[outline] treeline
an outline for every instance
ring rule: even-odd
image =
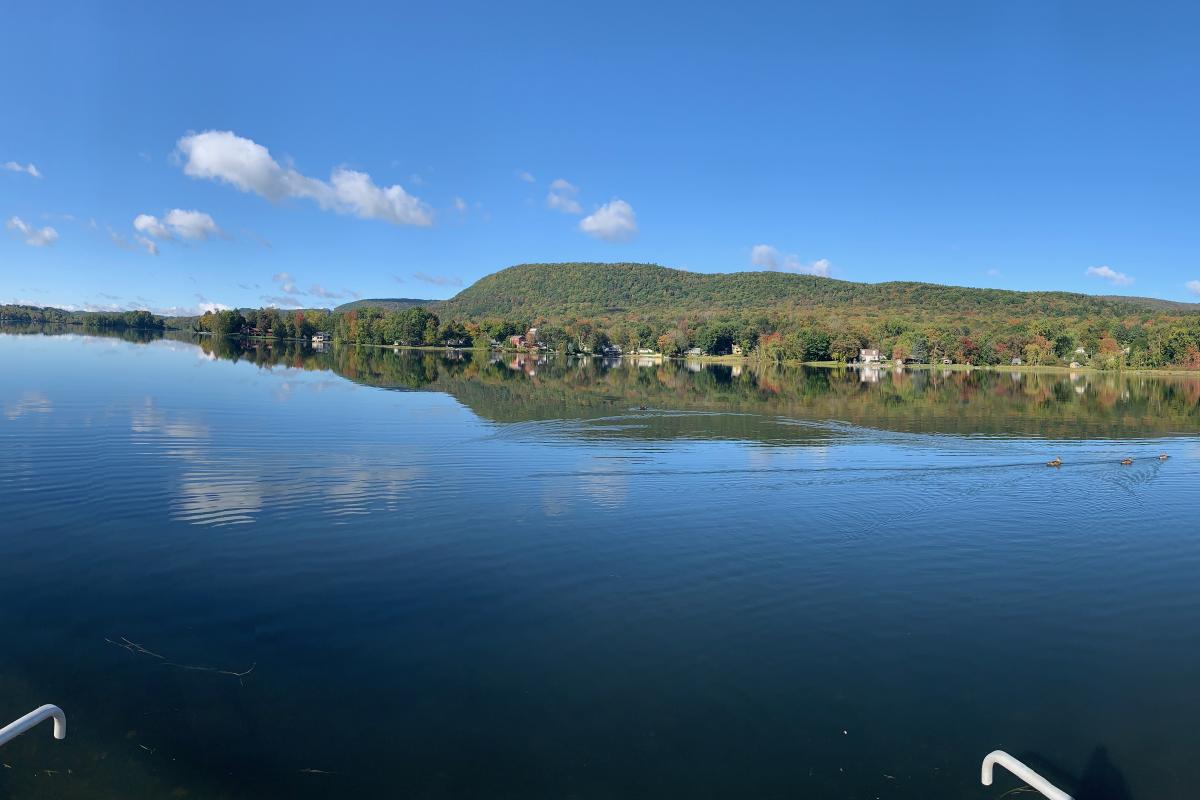
[[[50,307],[41,307],[18,305],[2,305],[0,309],[0,322],[25,325],[42,324],[80,325],[90,328],[145,330],[163,330],[166,325],[163,318],[145,310],[116,312],[85,312],[71,311]]]
[[[1018,360],[1025,365],[1064,365],[1078,363],[1102,369],[1200,368],[1200,316],[1144,312],[1126,316],[1003,318],[937,315],[914,316],[859,314],[751,313],[708,316],[697,313],[674,318],[645,315],[613,315],[591,319],[536,316],[471,320],[445,319],[423,306],[391,311],[366,306],[343,313],[316,311],[282,312],[274,308],[210,313],[198,318],[195,329],[215,334],[257,336],[281,339],[308,339],[322,331],[343,344],[472,347],[507,346],[508,338],[536,327],[539,347],[558,353],[633,353],[644,349],[676,357],[695,351],[713,357],[738,351],[765,362],[848,362],[857,358],[861,349],[878,349],[883,358],[923,363],[1006,365]]]
[[[1063,365],[1075,362],[1103,369],[1134,368],[1168,368],[1200,369],[1200,316],[1146,315],[1127,317],[1002,319],[889,316],[774,314],[693,315],[678,319],[612,317],[592,320],[568,319],[560,323],[536,319],[540,340],[562,353],[575,349],[600,353],[614,345],[626,353],[648,348],[669,356],[679,356],[694,348],[707,355],[728,355],[737,348],[751,357],[771,362],[847,362],[857,358],[861,349],[878,349],[883,357],[921,363],[949,362],[974,365],[1007,365],[1018,359],[1026,365]]]
[[[318,310],[283,311],[272,307],[259,309],[232,309],[206,313],[202,316],[189,319],[189,325],[192,330],[224,336],[239,335],[280,339],[309,339],[318,331],[333,332],[333,317],[329,312]]]
[[[477,325],[470,328],[459,322],[442,323],[437,315],[422,307],[413,307],[394,310],[367,307],[342,313],[319,310],[284,311],[274,308],[227,310],[207,313],[193,321],[192,330],[220,335],[236,335],[280,339],[310,339],[318,333],[325,333],[344,343],[360,344],[416,346],[447,345],[458,347],[472,347],[479,333]]]

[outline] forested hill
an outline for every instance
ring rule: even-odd
[[[382,298],[378,299],[360,299],[337,306],[334,310],[336,314],[362,308],[378,308],[388,311],[393,311],[422,306],[436,306],[440,301],[433,300],[409,298]]]
[[[473,319],[492,317],[600,317],[625,314],[674,314],[769,311],[823,311],[837,309],[905,314],[957,314],[1017,317],[1026,315],[1084,317],[1148,312],[1200,313],[1200,305],[1127,297],[1104,297],[1062,292],[1025,292],[946,286],[919,282],[857,283],[816,276],[766,271],[709,274],[684,271],[648,264],[563,263],[518,265],[484,277],[436,308],[444,316]]]

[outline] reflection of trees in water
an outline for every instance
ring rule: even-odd
[[[345,345],[318,352],[303,342],[239,339],[174,333],[167,337],[193,343],[213,357],[260,366],[329,371],[361,384],[389,389],[434,390],[451,394],[481,417],[503,422],[563,419],[593,419],[646,407],[660,410],[746,413],[769,417],[843,421],[866,427],[913,432],[1042,436],[1054,438],[1123,437],[1195,432],[1200,426],[1200,378],[1102,373],[1062,373],[926,370],[883,371],[878,382],[863,382],[858,371],[846,369],[705,365],[694,372],[678,361],[639,366],[627,360],[571,359],[471,351],[419,351]],[[662,420],[634,434],[648,437],[702,434],[698,426]],[[745,421],[711,418],[703,424],[719,436],[723,425],[729,434],[757,438]],[[128,341],[150,341],[163,336],[150,332],[124,331],[107,334]]]
[[[496,355],[483,351],[443,352],[341,347],[322,354],[300,343],[258,343],[207,337],[199,345],[221,357],[306,369],[329,369],[353,381],[382,388],[439,390],[451,394],[484,418],[505,422],[596,417],[644,406],[654,409],[737,412],[808,419],[839,420],[867,427],[916,432],[1033,435],[1059,438],[1140,436],[1194,431],[1200,428],[1200,378],[1087,373],[1074,374],[977,370],[961,371],[915,369],[883,372],[878,382],[862,382],[858,371],[837,369],[710,365],[693,372],[677,361],[640,367],[628,362]],[[736,425],[744,435],[746,424],[712,419],[707,426]],[[669,437],[672,425],[660,424],[653,427]]]
[[[132,343],[146,343],[163,338],[163,332],[159,330],[124,328],[107,328],[73,324],[44,323],[16,324],[5,322],[0,325],[0,334],[57,336],[71,335],[106,338],[113,338]]]

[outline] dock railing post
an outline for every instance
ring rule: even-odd
[[[984,786],[991,786],[993,781],[993,767],[997,764],[1004,767],[1031,787],[1050,800],[1072,800],[1071,796],[1056,787],[1021,761],[1003,751],[997,750],[988,754],[983,760],[981,772],[981,781]]]
[[[66,738],[66,715],[58,706],[47,704],[33,711],[10,724],[0,729],[0,747],[48,719],[54,719],[53,734],[55,739],[61,740]]]

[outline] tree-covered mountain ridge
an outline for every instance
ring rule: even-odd
[[[849,309],[912,313],[935,312],[944,313],[1058,316],[1086,316],[1152,312],[1187,314],[1200,314],[1200,305],[1147,298],[1104,296],[1056,291],[1021,291],[955,286],[909,281],[862,283],[826,277],[774,271],[699,273],[651,264],[578,262],[520,264],[483,277],[454,297],[435,306],[440,314],[469,319],[515,316],[603,316],[632,313],[798,311]]]
[[[697,273],[646,264],[563,263],[518,265],[483,278],[447,301],[406,307],[412,300],[362,300],[343,310],[228,309],[198,317],[162,320],[143,312],[55,319],[63,311],[0,306],[0,321],[138,327],[140,322],[213,334],[305,340],[322,331],[340,343],[532,349],[569,353],[627,353],[647,351],[670,356],[743,354],[771,361],[852,361],[865,349],[878,349],[884,358],[923,363],[1060,366],[1084,364],[1099,368],[1180,368],[1200,371],[1200,305],[1145,298],[1102,296],[1065,292],[1028,292],[909,282],[863,283],[778,272]],[[523,336],[530,327],[538,328],[535,337]]]

